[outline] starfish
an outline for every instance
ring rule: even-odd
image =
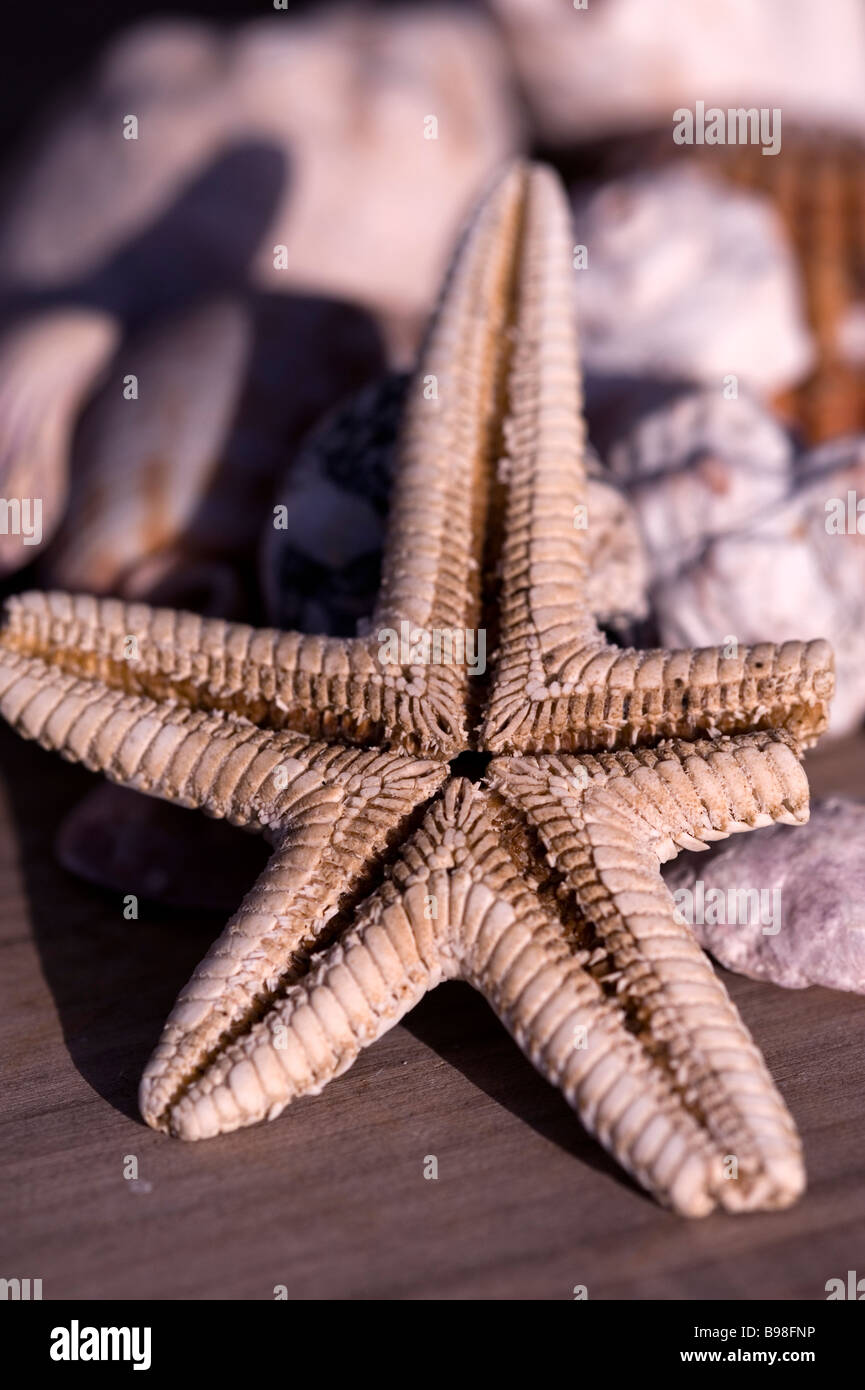
[[[180,995],[142,1079],[139,1105],[148,1124],[190,1140],[276,1117],[296,1097],[317,1092],[440,981],[462,977],[482,992],[535,1066],[561,1090],[587,1127],[648,1191],[683,1215],[786,1206],[805,1181],[796,1130],[755,1045],[664,886],[659,865],[682,849],[776,821],[803,823],[809,811],[801,754],[825,726],[832,687],[832,654],[825,641],[692,651],[634,651],[607,644],[587,601],[586,529],[574,519],[587,494],[567,202],[553,172],[539,165],[512,166],[483,201],[457,252],[405,411],[382,583],[370,635],[341,639],[265,630],[88,596],[28,593],[9,600],[0,640],[0,711],[20,733],[125,785],[264,833],[274,845],[270,863]],[[443,646],[435,663],[427,636],[489,633],[495,657],[489,674]],[[408,652],[390,639],[408,631]]]

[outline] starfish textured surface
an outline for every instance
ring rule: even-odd
[[[785,1206],[804,1188],[797,1132],[755,1045],[664,886],[659,865],[682,849],[774,822],[803,823],[809,795],[799,756],[825,726],[833,682],[831,649],[821,640],[724,651],[631,651],[607,644],[591,611],[586,534],[573,520],[588,494],[571,284],[571,236],[564,194],[547,168],[516,165],[485,198],[459,249],[406,408],[380,595],[370,637],[343,640],[264,630],[92,597],[31,593],[9,600],[0,643],[0,711],[20,733],[123,784],[265,833],[275,847],[268,866],[180,995],[141,1083],[141,1110],[150,1125],[196,1140],[277,1115],[293,1098],[318,1091],[441,980],[461,977],[480,989],[535,1066],[560,1088],[583,1122],[648,1191],[684,1215]],[[488,632],[494,658],[489,679],[466,663],[382,657],[382,632]]]

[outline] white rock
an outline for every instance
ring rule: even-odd
[[[582,9],[567,0],[489,0],[502,24],[532,112],[544,138],[553,142],[606,135],[659,125],[672,127],[672,111],[703,97],[707,105],[781,107],[784,121],[865,129],[865,12],[859,0],[835,0],[821,5],[809,0],[617,0],[589,0]]]
[[[705,382],[721,392],[734,376],[738,387],[771,394],[804,378],[814,354],[805,322],[797,267],[784,231],[767,198],[736,189],[699,171],[689,162],[577,192],[575,200],[575,243],[587,247],[587,267],[574,272],[581,350],[587,371],[612,377],[638,375]]]

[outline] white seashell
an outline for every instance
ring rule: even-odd
[[[30,531],[34,544],[11,526],[0,537],[0,574],[32,562],[52,535],[62,515],[67,497],[70,447],[79,409],[103,372],[116,345],[119,329],[111,316],[95,310],[63,309],[28,318],[7,330],[0,341],[0,496],[6,501],[38,501],[39,527]]]
[[[237,302],[221,301],[204,305],[178,319],[164,320],[125,346],[122,364],[90,412],[76,450],[74,477],[67,514],[44,564],[44,581],[56,587],[135,597],[147,597],[148,583],[141,573],[142,562],[148,562],[153,587],[165,577],[165,560],[153,567],[153,559],[180,546],[216,477],[241,390],[250,344],[249,316]],[[122,383],[132,373],[138,381],[138,399],[126,399]],[[136,582],[126,582],[138,570]]]

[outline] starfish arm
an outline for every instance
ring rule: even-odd
[[[639,822],[641,838],[661,863],[675,857],[681,849],[704,850],[709,842],[734,834],[779,823],[802,826],[809,819],[809,789],[798,742],[784,730],[726,736],[713,740],[664,740],[654,747],[615,753],[544,758],[543,765],[554,786],[569,805],[578,787],[585,787],[585,797],[604,789]],[[508,765],[510,774],[519,779],[519,769],[525,765],[539,767],[541,761],[517,759]]]
[[[469,227],[451,267],[443,296],[410,388],[404,412],[383,563],[381,589],[373,620],[374,633],[408,631],[409,641],[437,631],[462,634],[479,626],[481,609],[483,527],[489,503],[491,459],[499,446],[496,417],[500,376],[497,361],[506,338],[510,289],[526,179],[524,167],[514,166],[498,183]],[[442,664],[411,660],[407,655],[387,672],[388,681],[407,681],[421,696],[420,747],[429,747],[427,729],[437,730],[441,746],[451,753],[467,745],[466,703],[469,692],[468,663]]]
[[[585,968],[586,952],[578,953],[567,943],[564,931],[518,872],[516,865],[523,857],[511,824],[494,798],[465,782],[452,781],[427,815],[414,853],[395,870],[407,889],[435,911],[434,923],[448,973],[459,974],[481,992],[538,1070],[563,1092],[586,1126],[640,1183],[676,1209],[688,1215],[703,1215],[715,1205],[714,1191],[719,1181],[721,1164],[693,1117],[685,1110],[667,1079],[653,1070],[650,1059]]]
[[[525,204],[521,262],[514,305],[514,345],[506,370],[507,417],[503,436],[504,534],[500,558],[501,586],[500,642],[502,662],[509,664],[514,653],[543,657],[545,644],[564,634],[584,645],[596,639],[597,629],[586,602],[589,513],[584,519],[577,509],[588,506],[589,496],[585,464],[585,429],[573,302],[573,239],[568,205],[557,179],[548,169],[532,169]]]
[[[511,634],[525,632],[527,584],[541,618],[556,601],[563,566],[574,595],[586,594],[586,557],[574,543],[573,518],[561,510],[562,479],[584,483],[581,396],[571,302],[571,238],[568,211],[551,170],[515,165],[484,202],[454,260],[441,305],[412,386],[406,409],[384,561],[381,594],[373,623],[377,631],[397,631],[405,621],[410,633],[477,629],[498,567],[504,574],[502,621],[506,645]],[[405,662],[402,672],[388,671],[387,680],[406,679],[437,709],[426,725],[443,731],[441,746],[453,751],[466,741],[465,704],[474,698],[466,667]],[[484,530],[501,543],[498,552],[483,546]],[[419,729],[419,748],[428,747],[426,728]],[[597,631],[587,616],[586,637]],[[580,605],[571,603],[570,621]],[[498,534],[504,517],[504,540]]]
[[[605,999],[602,988],[585,967],[589,952],[575,953],[556,921],[545,920],[527,891],[510,898],[476,893],[472,905],[478,922],[476,934],[467,931],[465,976],[485,997],[526,1056],[546,1079],[561,1091],[584,1125],[645,1189],[683,1216],[705,1216],[716,1205],[722,1178],[722,1156],[711,1144],[666,1077],[652,1065],[651,1056],[630,1033],[623,1015]]]
[[[461,627],[476,619],[479,600],[479,533],[487,500],[489,455],[495,446],[496,362],[507,326],[508,304],[526,175],[518,164],[498,183],[471,224],[456,255],[405,404],[383,564],[381,589],[374,623],[394,626],[404,619],[419,628]]]
[[[586,925],[581,936],[600,984],[616,1002],[636,1035],[728,1163],[737,1180],[723,1183],[717,1195],[729,1211],[786,1206],[798,1197],[805,1183],[797,1131],[759,1054],[730,999],[680,915],[660,875],[660,860],[677,852],[677,842],[692,843],[776,819],[800,822],[807,818],[807,784],[788,741],[755,735],[726,740],[716,751],[667,748],[656,759],[620,754],[601,759],[542,758],[493,763],[490,775],[522,811],[547,853],[560,901],[570,901]],[[579,769],[598,779],[580,791]]]
[[[813,742],[826,725],[833,686],[832,652],[826,641],[792,642],[738,648],[729,656],[727,647],[674,651],[620,649],[607,643],[591,614],[599,595],[587,576],[593,551],[591,493],[585,469],[581,385],[572,305],[570,212],[555,179],[544,169],[534,169],[527,184],[514,317],[514,346],[506,370],[507,416],[500,476],[505,486],[504,533],[500,549],[501,605],[495,673],[481,734],[482,747],[491,753],[624,747],[643,739],[785,726],[804,743]]]
[[[290,767],[295,774],[309,758],[310,741],[301,735],[273,735],[229,714],[214,714],[111,689],[99,681],[69,674],[37,658],[29,658],[0,647],[0,714],[23,736],[124,786],[255,829],[265,829],[278,815],[279,768]]]
[[[74,675],[36,658],[24,657],[0,645],[0,714],[21,735],[124,786],[254,829],[276,833],[294,816],[299,799],[315,788],[329,787],[341,796],[391,796],[399,803],[413,794],[422,802],[446,776],[447,766],[394,751],[366,750],[315,742],[300,734],[259,729],[246,719],[227,713],[213,713],[114,689],[95,679]]]
[[[484,746],[492,752],[543,749],[567,751],[628,746],[643,740],[784,727],[808,747],[826,727],[834,683],[832,650],[824,640],[740,647],[733,656],[723,647],[676,651],[620,649],[598,637],[588,643],[578,636],[567,637],[533,662],[528,652],[511,653],[501,662],[483,736]]]
[[[64,670],[94,677],[120,690],[176,700],[206,710],[226,710],[268,727],[293,729],[313,737],[339,738],[358,743],[390,743],[443,756],[461,746],[462,715],[456,716],[452,698],[453,666],[431,667],[428,681],[390,666],[380,637],[346,639],[259,628],[176,610],[85,595],[32,591],[6,599],[0,648],[42,658]]]
[[[179,701],[207,710],[226,710],[273,728],[291,728],[315,737],[340,736],[371,743],[390,735],[413,705],[411,693],[385,687],[376,645],[357,639],[341,639],[264,629],[175,610],[84,595],[32,591],[7,599],[0,648],[40,657],[66,671],[100,679],[116,689]]]
[[[235,1037],[250,1030],[265,1011],[277,1006],[292,984],[310,968],[310,957],[341,932],[355,904],[365,898],[382,869],[392,843],[406,834],[420,804],[434,794],[447,769],[398,753],[320,747],[309,768],[280,797],[278,826],[285,827],[268,866],[180,994],[143,1078],[140,1096],[142,1113],[153,1127],[168,1128],[173,1097],[182,1093],[189,1079],[203,1072]]]
[[[289,974],[269,1002],[262,1018],[258,1007],[239,1026],[225,1030],[222,1044],[198,1056],[198,1066],[179,1069],[172,1030],[195,1022],[201,1010],[225,1003],[225,981],[214,972],[196,974],[196,992],[182,997],[141,1082],[141,1108],[148,1122],[187,1140],[204,1138],[277,1116],[294,1098],[319,1093],[326,1083],[349,1068],[361,1050],[387,1031],[443,977],[434,937],[420,929],[412,911],[388,884],[358,909],[355,926],[333,944],[312,957],[306,975]],[[246,902],[254,914],[262,894],[269,893],[268,872]],[[243,932],[245,904],[233,928]]]

